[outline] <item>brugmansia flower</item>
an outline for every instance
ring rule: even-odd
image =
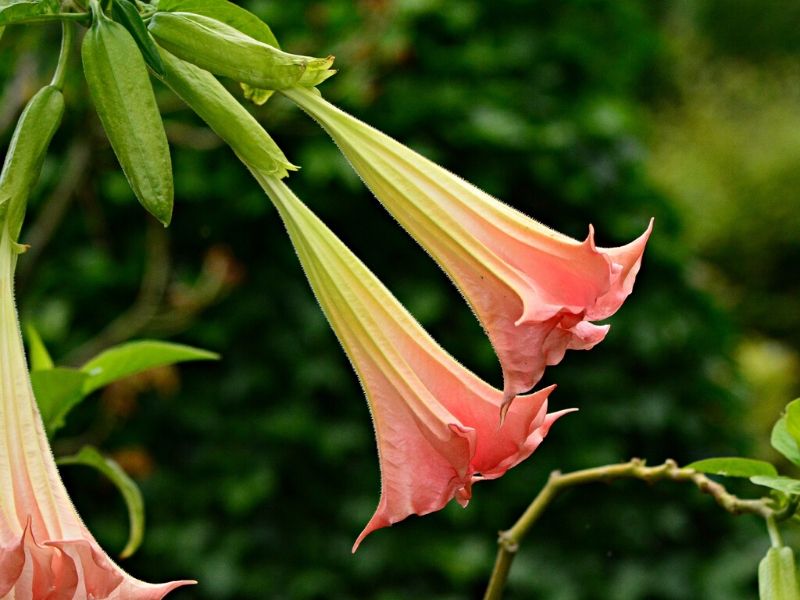
[[[102,550],[80,519],[59,477],[31,388],[13,297],[13,276],[16,259],[16,248],[5,225],[0,221],[0,363],[0,597],[4,600],[85,600],[89,599],[140,600],[158,600],[176,587],[195,582],[183,581],[155,585],[136,580],[121,570]]]
[[[498,413],[504,394],[478,378],[444,351],[354,254],[278,179],[253,172],[279,211],[316,296],[359,377],[366,394],[373,419],[381,469],[381,499],[375,513],[355,542],[354,551],[367,534],[414,514],[423,515],[443,508],[452,498],[466,506],[474,481],[497,478],[530,455],[544,438],[553,422],[567,411],[547,414],[547,399],[552,387],[521,397],[510,407],[503,427],[498,427]]]
[[[505,408],[517,394],[530,390],[540,379],[546,365],[558,364],[567,349],[589,349],[605,337],[609,325],[597,325],[591,322],[606,319],[616,312],[631,291],[653,222],[643,235],[626,246],[608,249],[596,247],[592,227],[583,242],[565,236],[527,217],[389,137],[333,106],[314,91],[295,89],[282,91],[325,128],[377,198],[408,232],[430,253],[465,296],[488,334],[501,363],[504,379]]]

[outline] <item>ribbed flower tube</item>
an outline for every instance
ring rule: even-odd
[[[504,425],[499,425],[498,414],[504,394],[480,379],[452,358],[419,324],[381,282],[279,179],[253,173],[279,210],[314,293],[358,375],[368,401],[376,435],[381,474],[381,496],[377,510],[355,542],[354,551],[369,532],[388,526],[413,514],[422,515],[441,509],[453,498],[465,506],[471,497],[471,485],[477,480],[497,478],[530,455],[539,446],[554,421],[567,411],[547,413],[547,401],[553,386],[519,398],[509,410]]]
[[[59,476],[31,387],[14,300],[13,278],[18,247],[12,240],[6,226],[0,225],[0,381],[0,599],[5,600],[158,600],[177,587],[195,582],[181,581],[155,585],[140,581],[125,573],[103,551],[80,519]]]
[[[501,363],[504,380],[505,408],[516,395],[531,389],[541,378],[546,366],[559,363],[568,349],[590,349],[604,338],[610,326],[594,324],[613,315],[631,292],[653,222],[639,238],[625,246],[614,248],[597,248],[592,227],[585,241],[578,241],[546,227],[324,100],[315,90],[293,89],[281,92],[312,116],[329,134],[379,201],[437,262],[466,298],[486,331]]]

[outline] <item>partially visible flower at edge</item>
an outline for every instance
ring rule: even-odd
[[[367,534],[414,514],[423,515],[443,508],[453,497],[464,507],[471,497],[471,486],[477,480],[497,478],[529,456],[543,440],[554,421],[570,410],[547,414],[547,398],[555,385],[520,398],[509,410],[502,428],[498,426],[498,413],[504,394],[478,378],[443,350],[369,270],[279,179],[252,172],[278,208],[314,293],[356,371],[368,400],[376,435],[381,473],[381,498],[376,511],[354,544],[354,552]]]
[[[4,600],[158,600],[179,586],[196,583],[192,581],[178,581],[162,584],[147,584],[128,575],[107,556],[81,521],[58,474],[31,387],[13,295],[13,279],[18,247],[12,240],[7,227],[0,219],[0,597]]]
[[[501,363],[504,381],[504,411],[516,395],[532,389],[541,378],[546,365],[558,364],[568,349],[589,349],[604,339],[609,327],[592,323],[612,316],[631,292],[653,221],[641,237],[625,246],[609,249],[596,247],[591,226],[586,241],[580,242],[548,228],[494,198],[464,180],[324,100],[317,91],[296,88],[281,92],[314,118],[327,131],[380,202],[441,266],[469,302],[489,337]]]

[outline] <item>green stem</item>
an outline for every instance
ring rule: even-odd
[[[60,90],[63,89],[66,68],[72,44],[73,32],[73,25],[66,21],[62,23],[62,37],[59,57],[55,72],[50,84]]]
[[[789,519],[795,514],[800,504],[800,495],[796,495],[791,497],[786,506],[781,509],[775,511],[774,515],[774,519],[776,523]]]
[[[559,493],[570,487],[597,482],[609,482],[619,478],[637,479],[650,483],[665,480],[692,483],[701,491],[712,496],[719,506],[732,514],[756,514],[768,520],[773,519],[773,529],[776,512],[770,507],[768,499],[744,500],[728,492],[722,485],[691,469],[681,468],[671,459],[658,466],[647,467],[642,459],[633,459],[628,462],[587,469],[565,474],[554,470],[545,485],[523,514],[511,528],[499,534],[497,559],[483,600],[500,600],[502,595],[510,568],[519,546],[528,532]]]
[[[774,516],[770,516],[766,518],[766,522],[768,533],[770,538],[771,546],[774,548],[780,548],[784,546],[783,541],[778,527]]]
[[[74,21],[86,24],[90,23],[90,14],[86,12],[69,12],[65,13],[58,13],[34,16],[16,21],[15,24],[29,24],[51,22],[55,21],[70,22]]]

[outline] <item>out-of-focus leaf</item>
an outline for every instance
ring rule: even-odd
[[[740,477],[749,478],[755,476],[777,476],[777,472],[774,466],[770,463],[764,461],[745,458],[733,457],[721,457],[706,459],[694,462],[685,467],[704,473],[732,477]]]
[[[117,462],[110,458],[103,456],[94,446],[84,446],[77,454],[56,459],[59,465],[73,465],[77,464],[89,466],[95,468],[108,478],[119,490],[122,495],[126,505],[129,517],[129,535],[126,545],[120,554],[120,558],[126,558],[132,555],[140,546],[143,538],[145,518],[144,513],[144,503],[142,495],[137,484],[121,467]]]
[[[47,370],[36,370],[31,373],[31,381],[34,393],[48,435],[51,439],[56,431],[63,426],[66,415],[85,397],[84,386],[87,379],[87,374],[77,370],[66,368],[55,368]]]
[[[796,445],[800,446],[800,399],[795,399],[786,406],[785,413],[786,428],[788,432],[794,440]]]
[[[124,344],[108,349],[89,361],[81,367],[81,371],[87,375],[83,388],[83,393],[87,395],[97,389],[113,382],[148,369],[193,360],[218,360],[219,354],[185,345],[167,342],[148,340],[143,340]]]
[[[49,17],[58,13],[60,8],[57,0],[25,0],[14,2],[0,2],[0,27],[16,23],[27,23],[45,20]]]
[[[52,359],[38,332],[32,323],[26,323],[25,329],[28,345],[30,365],[31,370],[35,371],[40,370],[48,370],[54,368],[54,364]]]
[[[782,492],[791,495],[795,495],[800,494],[800,480],[795,479],[783,476],[755,476],[750,478],[750,481],[755,484]]]
[[[166,12],[188,12],[212,18],[224,23],[255,39],[279,49],[278,42],[268,25],[252,13],[241,7],[226,0],[159,0],[156,5],[156,10]]]
[[[800,600],[800,591],[798,587],[797,575],[793,553],[790,547],[784,547],[778,548],[774,547],[769,549],[766,555],[759,564],[759,600]]]
[[[771,445],[779,452],[794,464],[800,466],[800,448],[792,435],[788,431],[786,415],[784,415],[774,425],[771,435]]]

